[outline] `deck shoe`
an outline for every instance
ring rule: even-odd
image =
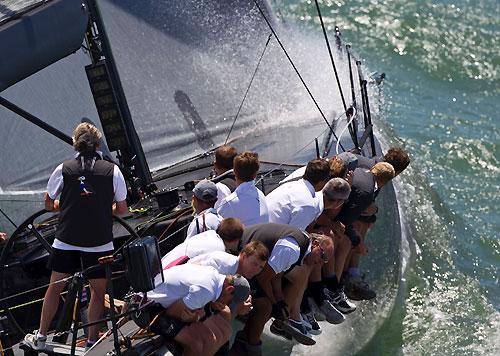
[[[303,324],[307,331],[310,331],[312,329],[312,325],[310,324],[308,320],[304,319],[304,318],[301,312],[300,317],[300,322]]]
[[[324,321],[326,320],[326,316],[325,315],[320,309],[317,305],[312,298],[308,298],[309,304],[310,305],[313,312],[314,316],[317,321]]]
[[[323,332],[322,331],[319,325],[314,316],[314,313],[315,312],[311,311],[306,313],[302,313],[301,316],[304,319],[303,324],[308,328],[306,324],[307,322],[311,327],[308,331],[313,335],[319,335]]]
[[[331,324],[338,324],[342,323],[345,319],[344,315],[335,308],[329,301],[326,300],[322,302],[322,303],[319,307],[321,311],[325,314],[326,318],[327,321]]]
[[[283,330],[282,326],[278,326],[278,322],[276,320],[271,324],[270,329],[271,333],[273,333],[273,334],[284,338],[287,340],[292,340],[292,336],[287,333]]]
[[[348,274],[343,274],[342,281],[345,287],[345,293],[349,299],[354,300],[368,300],[372,299],[376,297],[376,292],[370,289],[369,285],[364,280],[365,276],[354,275]]]
[[[34,330],[33,334],[27,334],[24,339],[24,342],[30,347],[34,350],[41,350],[45,349],[45,346],[47,338],[45,337],[40,337],[38,333],[38,330]]]
[[[301,322],[289,319],[283,322],[283,330],[294,338],[298,342],[305,345],[312,345],[316,344],[316,342],[309,333]]]
[[[356,310],[356,306],[347,299],[344,292],[343,287],[339,287],[334,293],[326,288],[325,287],[325,292],[331,304],[338,310],[344,314],[348,314]]]

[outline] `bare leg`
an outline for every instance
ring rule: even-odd
[[[301,266],[297,266],[291,271],[283,277],[290,281],[286,285],[283,291],[286,303],[288,304],[291,318],[297,321],[300,321],[300,306],[304,292],[306,288],[309,277],[314,267],[312,266],[303,265]],[[321,265],[318,265],[319,271],[321,271]]]
[[[215,343],[211,349],[207,348],[204,349],[204,354],[209,355],[213,355],[230,339],[232,330],[229,323],[230,319],[230,311],[227,306],[226,309],[216,315],[212,315],[206,320],[203,323],[211,330],[215,337]]]
[[[90,302],[88,310],[88,321],[93,322],[101,319],[104,311],[104,298],[106,290],[107,280],[104,278],[100,279],[90,279],[91,297]],[[93,342],[97,341],[100,324],[89,327],[89,341]]]
[[[345,235],[338,237],[336,234],[335,249],[335,262],[334,271],[336,275],[338,281],[340,281],[341,276],[345,265],[346,265],[346,260],[351,250],[352,246],[350,239]],[[332,272],[330,275],[334,273]]]
[[[197,322],[183,328],[174,338],[174,340],[180,343],[183,347],[185,356],[195,356],[202,355],[206,349],[211,349],[215,341],[215,338],[213,334],[202,322]]]
[[[268,320],[269,320],[272,308],[270,300],[266,297],[262,297],[253,299],[253,306],[254,308],[244,328],[247,338],[248,344],[253,345],[258,345],[265,325]]]
[[[368,230],[372,225],[373,227],[373,223],[369,223],[363,222],[359,220],[356,220],[353,225],[360,235],[362,241],[365,242],[365,238]],[[361,255],[353,253],[349,264],[349,268],[359,268],[360,259]]]
[[[55,283],[69,276],[69,274],[62,273],[53,271],[50,280],[50,284],[46,292],[45,297],[43,303],[41,316],[40,323],[39,333],[47,336],[48,329],[53,318],[58,309],[59,301],[60,294],[64,288],[66,284],[65,282]]]

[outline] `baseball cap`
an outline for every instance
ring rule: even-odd
[[[235,312],[238,305],[248,299],[248,298],[250,294],[250,288],[249,283],[245,277],[241,276],[237,277],[234,277],[234,292],[233,299],[230,306],[231,312]]]
[[[194,195],[200,200],[207,202],[211,202],[217,200],[217,189],[216,184],[208,180],[203,180],[196,184],[196,185],[193,190]]]

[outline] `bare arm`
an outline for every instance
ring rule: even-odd
[[[44,209],[50,212],[58,212],[59,210],[59,200],[55,200],[51,198],[50,197],[47,192],[46,192],[44,196]]]
[[[195,322],[199,320],[203,315],[201,309],[192,310],[186,306],[181,298],[167,308],[166,309],[166,313],[170,316],[179,320],[186,322]]]
[[[120,215],[124,214],[127,210],[127,207],[126,200],[122,200],[124,201],[117,202],[113,204],[113,215]]]

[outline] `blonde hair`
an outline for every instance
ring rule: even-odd
[[[375,180],[376,178],[377,185],[382,186],[386,184],[394,178],[395,172],[395,171],[392,165],[386,162],[379,162],[371,168],[372,173],[375,175]]]
[[[98,129],[93,125],[89,123],[80,123],[76,128],[73,133],[72,140],[73,138],[73,146],[74,150],[80,153],[96,151],[97,147],[99,146],[102,135]]]

